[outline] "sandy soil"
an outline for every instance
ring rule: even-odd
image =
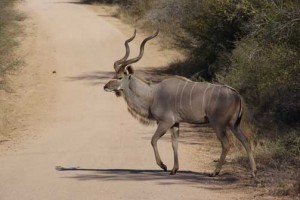
[[[76,1],[56,0],[28,0],[23,3],[22,8],[28,16],[26,23],[26,38],[23,42],[21,51],[25,56],[26,66],[15,80],[18,89],[15,94],[18,104],[16,119],[23,123],[16,123],[13,135],[23,136],[1,143],[0,166],[0,200],[24,199],[135,199],[262,199],[261,192],[249,177],[249,170],[225,165],[222,175],[213,179],[206,175],[214,169],[214,160],[218,158],[220,151],[219,144],[212,133],[197,134],[201,129],[183,125],[182,130],[180,148],[180,171],[174,177],[160,170],[155,162],[150,140],[155,128],[142,126],[127,113],[125,103],[122,98],[116,98],[114,94],[105,92],[102,87],[112,75],[112,63],[124,54],[123,42],[132,34],[133,28],[120,22],[102,8],[93,9]],[[181,56],[174,51],[162,49],[157,42],[151,42],[146,48],[145,56],[134,68],[167,66],[166,65]],[[163,161],[172,169],[173,157],[169,134],[158,143]],[[131,45],[132,55],[136,55],[140,42],[146,34],[141,33]]]

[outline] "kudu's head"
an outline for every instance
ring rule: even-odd
[[[104,90],[110,92],[115,92],[117,96],[120,96],[123,89],[128,86],[129,82],[130,84],[131,77],[134,73],[134,71],[131,65],[129,65],[137,62],[142,58],[144,51],[144,47],[147,41],[151,40],[152,39],[158,35],[159,31],[158,29],[153,35],[148,37],[143,40],[140,46],[140,52],[138,57],[127,60],[128,57],[130,53],[130,49],[128,43],[132,41],[135,37],[136,35],[136,31],[134,31],[134,33],[132,37],[125,41],[126,53],[124,57],[114,63],[114,68],[116,73],[114,77],[104,86]]]

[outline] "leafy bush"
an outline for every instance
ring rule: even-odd
[[[286,137],[273,136],[272,140],[268,139],[266,140],[262,140],[256,150],[257,156],[257,162],[261,165],[270,167],[278,169],[283,169],[288,165],[293,164],[291,165],[299,166],[300,162],[300,139],[299,130],[292,130],[283,134]]]
[[[221,76],[222,81],[230,84],[240,90],[240,91],[254,109],[255,113],[257,119],[265,119],[270,122],[290,125],[299,126],[300,108],[300,104],[299,100],[300,94],[300,84],[298,76],[300,72],[300,60],[299,55],[300,51],[299,47],[300,41],[300,8],[299,3],[294,3],[290,0],[280,4],[266,2],[258,4],[263,7],[253,9],[256,14],[249,23],[244,27],[250,32],[241,40],[235,42],[236,47],[232,52],[230,71],[225,72]]]
[[[14,39],[14,34],[15,32],[11,28],[14,23],[14,21],[18,19],[18,17],[14,11],[13,10],[13,5],[14,1],[8,0],[2,0],[0,3],[0,76],[4,74],[5,71],[11,67],[14,63],[12,55],[12,50],[16,43]]]
[[[1,94],[5,94],[1,91],[11,91],[6,77],[5,76],[8,70],[12,69],[16,64],[16,60],[13,54],[13,49],[17,44],[14,38],[17,31],[14,25],[16,21],[23,20],[24,16],[20,15],[20,14],[15,12],[13,8],[15,0],[1,0],[0,3],[0,90]],[[2,101],[2,98],[0,98],[0,140],[2,139],[1,137],[7,130],[7,114],[11,112],[10,106],[8,101]]]

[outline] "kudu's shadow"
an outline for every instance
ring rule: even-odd
[[[135,70],[135,74],[149,82],[153,83],[157,83],[161,81],[166,77],[174,75],[180,75],[185,77],[189,77],[189,74],[191,74],[195,67],[195,65],[192,65],[186,61],[180,61],[172,63],[170,65],[166,66],[152,67],[154,66],[146,66],[142,69],[134,68]],[[116,74],[113,70],[113,66],[111,71],[95,71],[87,72],[78,76],[66,77],[66,80],[71,81],[83,81],[91,83],[89,84],[91,85],[104,84]]]
[[[70,76],[65,78],[66,81],[81,81],[92,86],[100,85],[104,85],[105,84],[115,75],[115,72],[111,71],[112,72],[102,71],[94,71],[90,72],[87,72],[77,76]]]
[[[92,85],[106,84],[115,74],[115,73],[112,68],[112,71],[96,71],[86,72],[77,76],[70,76],[65,78],[66,81],[81,81],[88,84],[94,86]],[[159,68],[147,67],[139,70],[135,70],[135,74],[140,77],[152,83],[157,83],[164,79],[164,77],[169,76],[169,71],[164,68]]]
[[[75,180],[84,181],[96,180],[103,181],[154,181],[158,184],[168,185],[177,184],[189,184],[194,187],[199,187],[216,190],[228,189],[231,188],[231,189],[246,186],[242,184],[237,184],[241,180],[230,173],[225,173],[220,176],[214,177],[210,177],[208,173],[204,173],[184,170],[178,171],[176,175],[171,175],[167,172],[160,170],[136,169],[97,169],[91,168],[69,167],[63,167],[59,166],[55,168],[62,173],[67,172],[62,178],[77,179]],[[70,173],[71,172],[76,172],[76,174]]]

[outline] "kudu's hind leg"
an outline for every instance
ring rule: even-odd
[[[151,142],[154,152],[157,165],[161,167],[164,171],[167,171],[167,166],[162,162],[158,151],[157,144],[158,139],[160,139],[167,131],[172,125],[170,125],[166,123],[159,123],[156,131],[152,138]]]
[[[173,175],[175,175],[179,168],[178,153],[178,145],[179,129],[179,124],[175,124],[171,129],[171,134],[172,144],[174,155],[174,165],[172,170],[170,174]]]
[[[216,129],[216,132],[217,136],[221,143],[222,147],[222,152],[220,156],[220,159],[216,166],[215,170],[211,175],[211,176],[215,176],[219,174],[222,168],[222,166],[224,163],[226,157],[230,149],[231,144],[230,142],[230,138],[228,137],[228,133],[226,132],[226,128],[222,128],[224,129]]]
[[[253,148],[251,144],[246,137],[244,133],[239,126],[235,127],[236,126],[232,126],[231,129],[235,136],[237,137],[244,147],[245,148],[248,155],[252,171],[252,177],[256,178],[257,168],[256,170],[256,165],[253,154]]]

